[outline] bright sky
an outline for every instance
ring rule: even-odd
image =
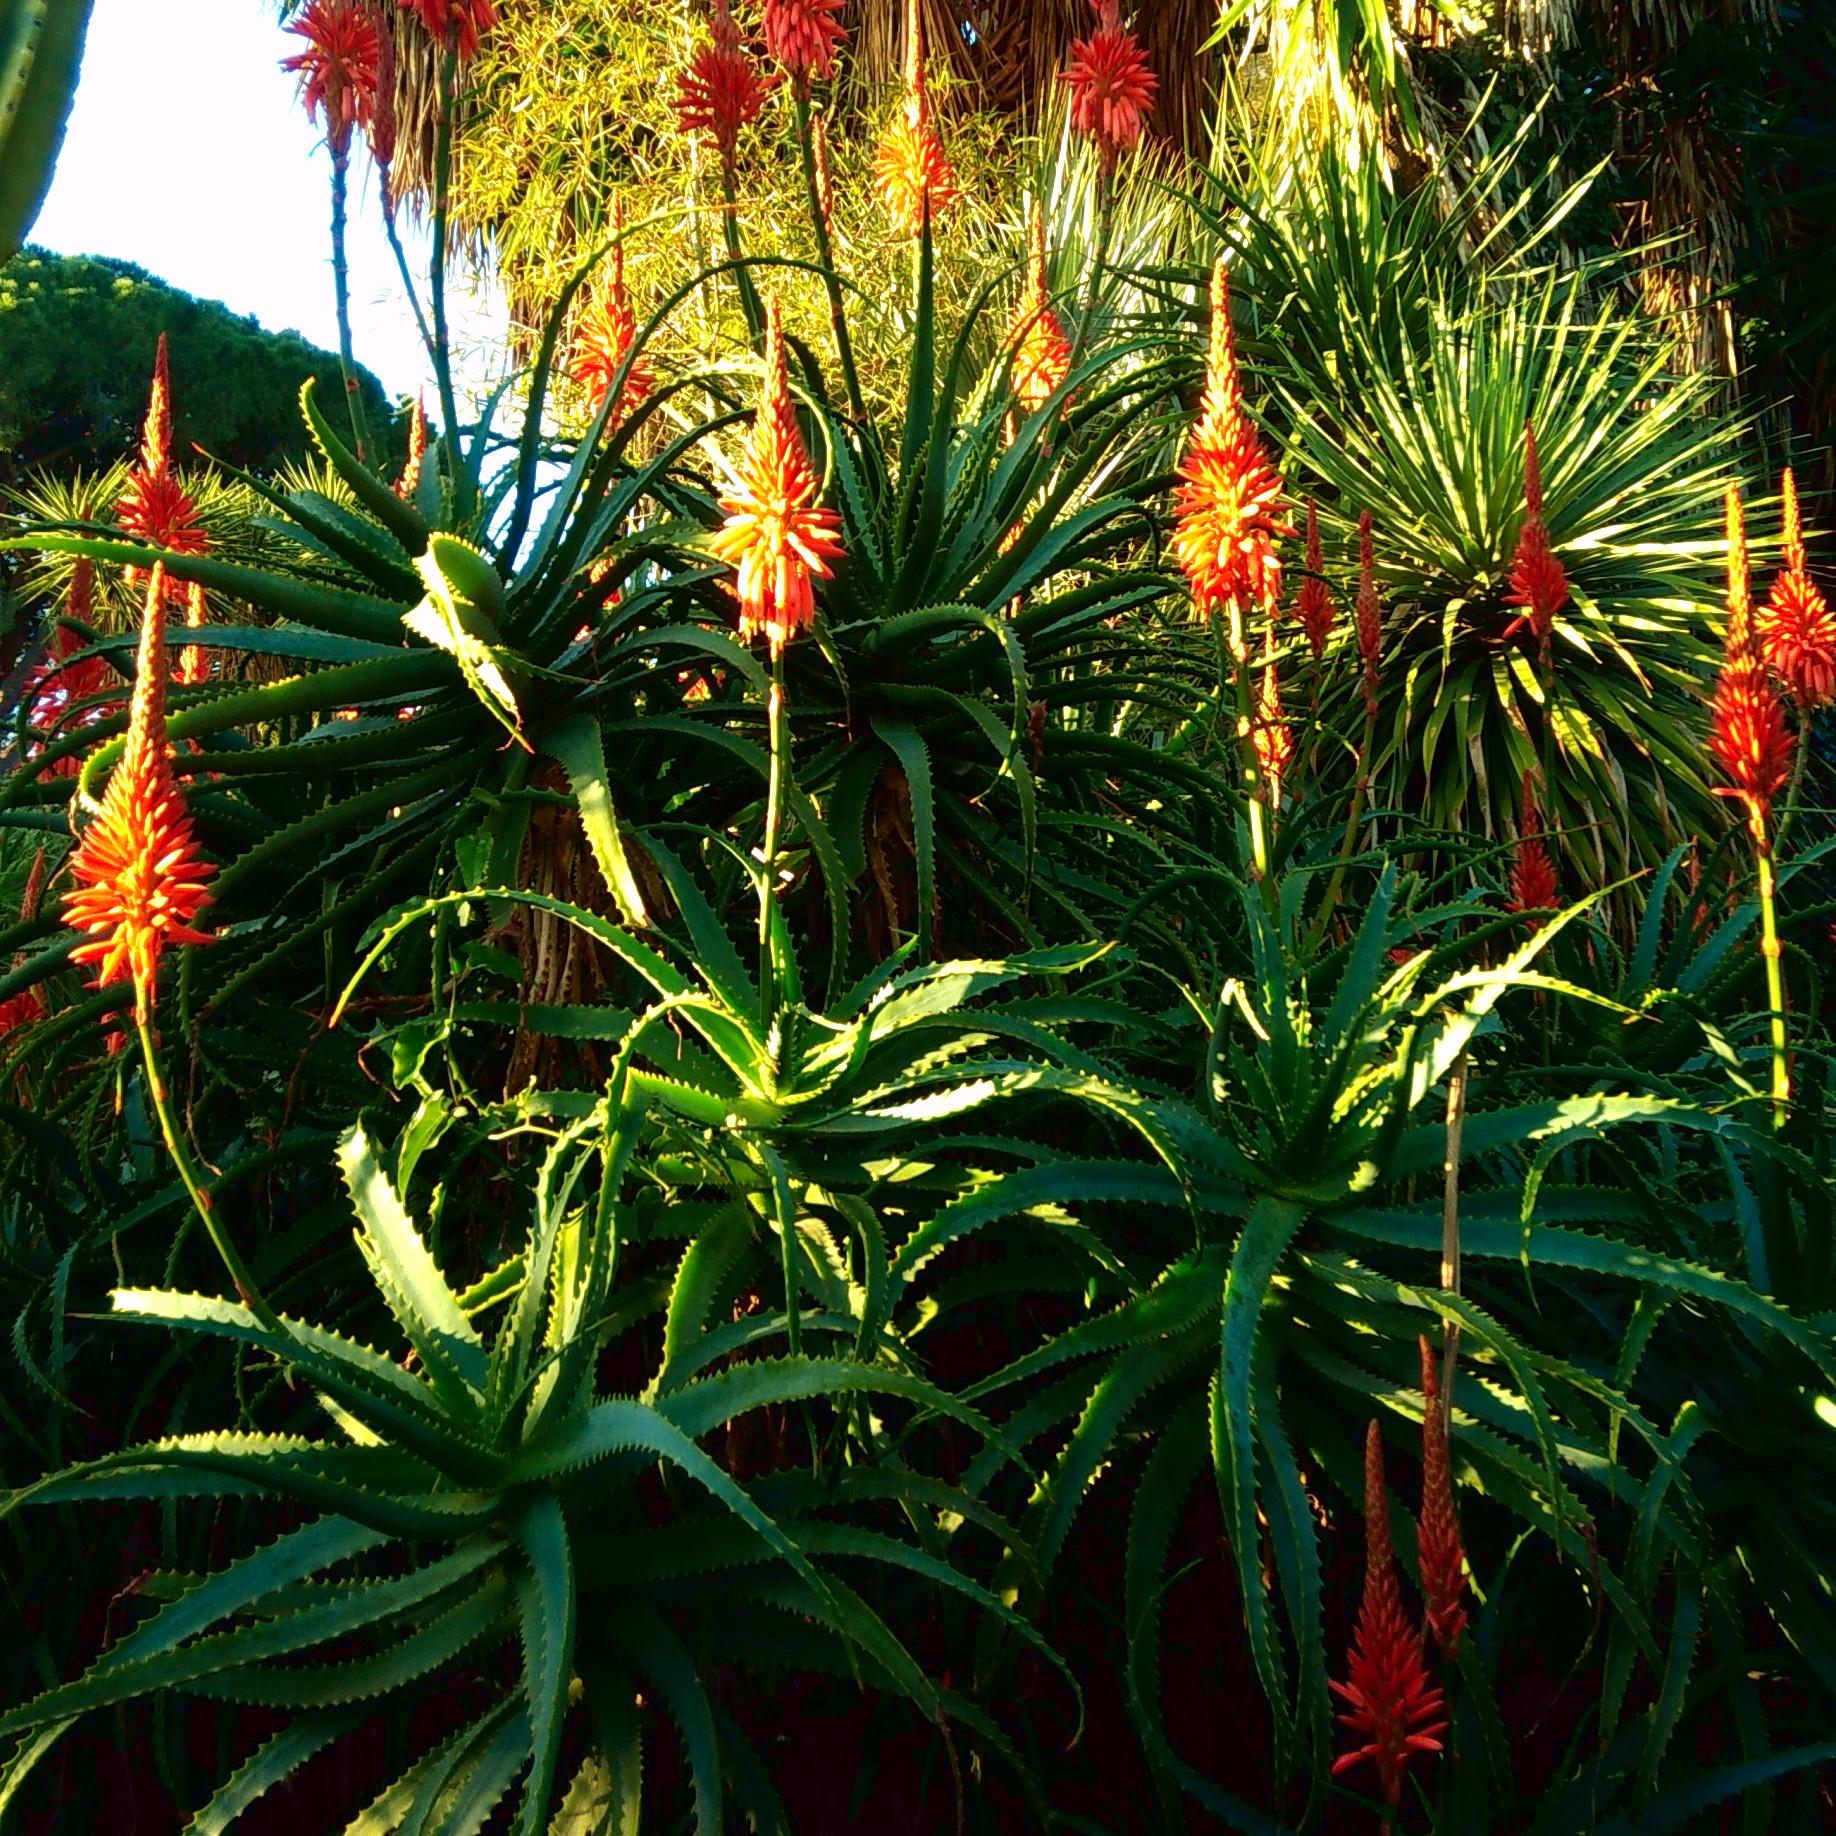
[[[125,258],[194,295],[217,300],[275,330],[295,329],[325,349],[338,347],[329,250],[330,162],[317,131],[308,124],[280,60],[300,45],[278,25],[269,0],[96,0],[79,90],[56,177],[30,240],[59,252]],[[426,360],[383,230],[374,172],[362,150],[354,152],[350,247],[355,354],[397,395],[432,385]],[[463,348],[499,316],[489,304],[458,304],[454,313],[454,341]],[[417,279],[424,275],[427,240],[401,214]]]

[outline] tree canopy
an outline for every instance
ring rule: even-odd
[[[275,333],[215,302],[189,296],[133,264],[99,257],[65,256],[30,247],[0,272],[0,481],[12,481],[31,468],[101,468],[128,454],[138,436],[158,334],[169,333],[176,405],[175,442],[180,455],[198,446],[215,459],[247,469],[266,470],[304,455],[307,440],[295,400],[305,379],[315,376],[327,392],[340,390],[338,358],[291,331]],[[380,383],[365,371],[361,381],[373,426],[385,427],[392,417]]]

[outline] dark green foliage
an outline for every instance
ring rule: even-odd
[[[263,472],[303,458],[310,448],[292,405],[303,380],[315,376],[327,390],[341,390],[336,354],[320,351],[292,332],[272,333],[212,302],[194,299],[127,262],[28,249],[0,272],[0,483],[14,483],[30,468],[103,470],[136,450],[158,335],[170,334],[175,403],[175,457],[186,464],[195,445],[226,464]],[[376,380],[365,372],[362,383],[372,426],[387,427],[393,412]]]

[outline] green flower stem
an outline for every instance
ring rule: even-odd
[[[1782,852],[1783,843],[1793,818],[1798,811],[1802,800],[1802,791],[1811,745],[1810,717],[1801,712],[1792,772],[1780,816],[1772,838],[1772,847],[1775,858]]]
[[[736,178],[731,162],[723,157],[721,167],[723,206],[722,217],[724,236],[729,262],[733,264],[742,307],[751,340],[756,345],[762,345],[764,334],[764,315],[752,277],[744,265],[744,256],[739,234]]]
[[[446,272],[450,209],[450,181],[457,54],[449,49],[441,63],[439,79],[430,286],[433,336],[433,358],[444,426],[443,435],[450,442],[457,442],[458,416],[452,376],[450,339],[446,303]],[[452,474],[458,491],[465,497],[465,468],[458,464],[455,444]],[[470,512],[469,501],[457,506],[463,519]]]
[[[396,221],[394,208],[386,208],[384,212],[385,231],[407,299],[412,311],[423,346],[427,353],[430,364],[436,361],[436,346],[434,336],[420,301]]]
[[[244,1305],[264,1328],[272,1332],[283,1331],[280,1321],[259,1290],[252,1275],[218,1217],[209,1190],[173,1114],[148,1020],[137,1012],[135,1024],[144,1060],[148,1095],[168,1152],[183,1184]]]
[[[765,830],[761,855],[761,888],[759,934],[761,1007],[767,1027],[776,1012],[777,976],[773,920],[777,896],[777,865],[789,767],[790,742],[781,650],[773,646],[769,700],[770,770]]]
[[[1790,1097],[1789,1048],[1782,969],[1782,950],[1776,918],[1776,884],[1773,853],[1762,812],[1756,808],[1749,810],[1751,832],[1755,843],[1762,928],[1762,952],[1765,968],[1770,1024],[1772,1118],[1774,1130],[1783,1128],[1788,1116]]]
[[[369,433],[355,361],[351,325],[347,236],[349,145],[332,143],[332,215],[333,273],[341,371],[357,459],[368,464],[370,457]]]
[[[1338,857],[1319,911],[1304,940],[1303,956],[1311,956],[1324,938],[1328,924],[1341,896],[1344,879],[1355,848],[1357,832],[1364,815],[1370,788],[1369,763],[1375,736],[1376,713],[1368,710],[1356,764],[1356,779]]]
[[[857,421],[867,418],[848,327],[829,226],[823,213],[816,169],[807,89],[800,83],[795,92],[797,136],[821,270],[830,310],[833,332],[851,412]]]
[[[1074,370],[1084,353],[1093,329],[1101,281],[1106,268],[1113,234],[1116,193],[1113,171],[1106,166],[1099,168],[1097,244],[1080,307],[1070,366]]]
[[[1229,640],[1221,617],[1214,610],[1211,621],[1217,648],[1220,715],[1227,703],[1234,702],[1235,722],[1234,739],[1247,806],[1253,872],[1271,913],[1274,909],[1275,893],[1271,872],[1261,769],[1254,742],[1253,697],[1247,647],[1243,634],[1241,609],[1233,605]]]

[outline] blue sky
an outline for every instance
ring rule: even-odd
[[[295,82],[278,65],[300,43],[281,29],[267,0],[96,0],[82,75],[58,171],[31,240],[56,251],[126,258],[192,294],[215,299],[275,330],[295,329],[327,349],[336,349],[329,227],[330,159],[295,98]],[[414,392],[431,378],[384,234],[374,172],[362,151],[354,155],[351,233],[352,311],[356,353],[394,393]],[[455,342],[487,329],[496,316],[489,302],[455,313]],[[424,270],[426,242],[403,213],[412,262]]]

